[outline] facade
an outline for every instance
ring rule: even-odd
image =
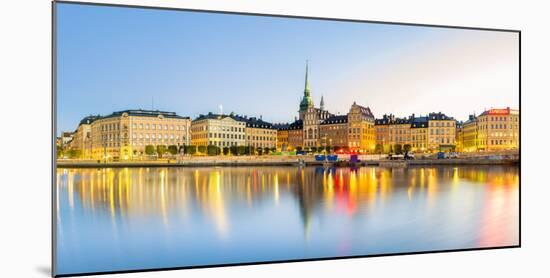
[[[429,122],[428,117],[417,117],[413,114],[411,117],[411,135],[409,144],[411,145],[411,150],[419,152],[423,152],[427,150],[428,135],[428,128]]]
[[[438,151],[447,148],[455,148],[456,140],[456,120],[441,113],[431,113],[426,116],[417,117],[413,114],[406,118],[398,118],[393,115],[385,115],[380,119],[375,119],[375,137],[376,145],[380,146],[382,152],[393,152],[395,145],[401,145],[403,149],[408,144],[412,151],[422,152],[431,151]]]
[[[428,151],[438,151],[454,149],[456,146],[456,121],[455,119],[444,114],[440,112],[438,113],[429,113],[428,118],[428,146],[427,144]]]
[[[456,150],[459,152],[463,152],[464,146],[463,147],[464,141],[464,139],[463,122],[457,122],[456,127]]]
[[[331,149],[336,148],[346,147],[349,145],[348,136],[348,116],[344,115],[338,116],[332,116],[325,120],[320,124],[320,129],[321,147],[330,147]]]
[[[92,155],[93,159],[131,159],[145,154],[146,146],[150,145],[156,147],[160,145],[165,146],[175,145],[179,147],[190,143],[190,118],[177,115],[175,112],[170,112],[154,110],[140,110],[126,110],[113,113],[109,115],[97,118],[91,123]]]
[[[228,115],[208,113],[207,115],[201,115],[191,122],[191,144],[197,146],[204,146],[213,145],[221,148],[235,146],[246,146],[246,118],[232,114]]]
[[[289,124],[277,124],[273,126],[276,128],[277,132],[277,137],[276,146],[277,150],[282,151],[287,151],[289,147]]]
[[[295,121],[289,125],[288,130],[288,150],[295,150],[298,148],[303,148],[303,121],[301,120],[297,120]]]
[[[261,119],[255,118],[248,118],[246,121],[246,145],[256,148],[277,148],[277,129],[270,123],[266,122]]]
[[[85,159],[92,159],[93,157],[92,152],[93,148],[92,139],[92,123],[101,117],[98,115],[96,116],[88,116],[82,119],[74,133],[72,133],[72,139],[70,142],[70,149],[80,151],[80,158]]]
[[[469,119],[463,123],[461,128],[462,132],[462,146],[461,151],[465,152],[469,152],[478,151],[478,134],[477,117],[474,115],[469,115]]]
[[[376,140],[374,124],[375,120],[374,116],[369,108],[358,105],[354,101],[347,115],[348,121],[348,144],[350,149],[361,152],[373,152],[375,148]]]
[[[519,111],[508,108],[502,109],[492,109],[485,111],[477,117],[477,150],[491,151],[515,149],[519,149]]]

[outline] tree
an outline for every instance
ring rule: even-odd
[[[152,145],[146,145],[145,149],[145,153],[148,155],[154,155],[155,153],[155,147]]]
[[[197,147],[194,145],[186,145],[184,148],[184,152],[187,154],[193,155],[196,154],[197,150]]]
[[[245,146],[239,146],[238,145],[237,150],[238,155],[245,155],[247,153],[247,149],[249,149]]]
[[[269,147],[265,147],[264,149],[264,153],[267,154],[269,154],[271,149]]]
[[[333,152],[333,148],[331,146],[327,146],[326,148],[326,152],[329,153]]]
[[[229,147],[223,147],[223,153],[224,155],[228,155],[229,153]]]
[[[405,144],[404,147],[403,146],[405,152],[410,152],[412,148],[413,147],[409,144]]]
[[[317,147],[311,147],[310,149],[312,153],[313,151],[313,153],[317,152]]]
[[[321,153],[325,151],[326,148],[322,146],[318,148],[317,151]]]
[[[301,146],[297,146],[296,149],[296,151],[302,151],[302,147]]]
[[[157,145],[157,153],[159,157],[162,157],[167,151],[167,147],[164,145]]]
[[[394,147],[395,154],[402,154],[403,150],[402,149],[402,145],[400,144],[395,144]]]
[[[63,156],[63,148],[60,146],[56,146],[57,159],[58,158],[62,158]]]
[[[258,155],[262,155],[263,153],[263,149],[260,147],[259,146],[256,150],[256,152]]]
[[[233,145],[234,146],[230,146],[230,152],[232,155],[236,155],[238,154],[237,150],[237,146]]]
[[[212,156],[217,155],[221,152],[220,151],[219,147],[218,147],[214,145],[208,145],[207,147],[207,151],[208,155]]]
[[[376,144],[375,147],[375,153],[381,154],[382,152],[383,154],[383,145],[381,144]]]
[[[174,145],[170,145],[169,147],[168,145],[168,152],[173,155],[177,154],[178,152],[178,146]]]
[[[206,146],[202,145],[200,146],[198,146],[198,152],[202,154],[205,154],[206,152]]]
[[[82,152],[81,151],[81,150],[72,149],[70,150],[69,150],[67,154],[69,158],[73,159],[80,158]]]
[[[276,152],[277,150],[277,148],[276,147],[272,147],[270,148],[271,152]]]

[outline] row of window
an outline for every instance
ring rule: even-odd
[[[149,130],[147,129],[156,130],[162,130],[164,127],[164,130],[185,130],[185,126],[183,125],[176,125],[170,124],[172,125],[164,124],[165,125],[159,124],[151,124],[147,123],[145,124],[141,123],[137,124],[138,123],[133,123],[132,125],[133,129],[142,129]]]

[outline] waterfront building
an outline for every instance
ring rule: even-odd
[[[287,151],[289,146],[289,124],[275,124],[274,127],[276,128],[277,132],[276,148],[280,151]]]
[[[348,134],[348,143],[350,150],[353,150],[361,152],[370,152],[374,151],[376,142],[374,123],[375,119],[370,109],[371,108],[361,106],[354,102],[351,107],[347,116],[348,128],[347,126]]]
[[[449,148],[454,148],[456,141],[456,120],[441,113],[429,113],[428,116],[422,116],[418,117],[414,114],[405,118],[398,118],[391,114],[375,120],[375,140],[377,144],[382,152],[395,152],[395,145],[401,145],[402,150],[407,146],[413,151],[425,152],[426,151],[437,151]]]
[[[337,116],[332,116],[325,120],[320,124],[320,129],[321,147],[336,149],[349,146],[348,137],[348,115],[339,115]]]
[[[477,118],[477,150],[491,151],[515,149],[519,148],[519,110],[511,109],[508,107],[504,109],[489,109],[480,114]]]
[[[321,97],[320,108],[314,107],[313,101],[311,95],[309,84],[308,75],[308,65],[306,64],[305,86],[304,90],[304,94],[299,106],[299,118],[303,123],[303,140],[302,145],[304,148],[319,147],[320,145],[320,133],[319,131],[321,122],[327,119],[333,115],[324,109],[324,99]]]
[[[451,150],[456,147],[456,121],[455,119],[444,114],[444,113],[439,112],[437,113],[429,113],[428,118],[428,142],[427,146],[429,151],[438,151]]]
[[[62,132],[62,133],[59,139],[59,146],[63,148],[64,149],[68,147],[73,140],[75,133],[76,132]]]
[[[477,122],[478,122],[476,115],[469,115],[468,120],[462,124],[462,146],[461,151],[466,152],[471,152],[478,151],[478,126]]]
[[[160,145],[165,146],[175,145],[179,147],[190,143],[190,118],[180,116],[173,112],[136,109],[138,110],[127,110],[115,112],[109,115],[99,117],[91,123],[92,155],[94,159],[130,159],[145,154],[146,146],[150,145],[156,147]]]
[[[422,152],[426,151],[428,138],[427,136],[428,132],[428,128],[429,122],[428,117],[423,116],[417,117],[413,114],[411,117],[411,136],[409,144],[411,145],[411,151],[417,151]]]
[[[246,121],[246,131],[245,129],[246,137],[246,145],[256,148],[277,148],[277,129],[270,123],[263,121],[260,117],[260,119],[254,117],[248,118],[245,117]]]
[[[296,120],[290,124],[288,128],[288,150],[295,150],[298,148],[303,148],[303,121],[301,120]]]
[[[235,146],[246,146],[246,124],[247,120],[243,117],[231,113],[230,115],[209,113],[205,115],[201,115],[191,122],[191,144],[197,146],[204,146],[213,145],[221,148]]]
[[[391,145],[389,129],[391,123],[395,117],[393,114],[388,115],[384,114],[381,119],[375,119],[375,127],[376,145],[378,146],[376,151],[386,153],[390,152],[390,145]]]
[[[464,136],[463,123],[464,122],[460,121],[456,123],[456,151],[461,152],[463,152],[464,146]]]
[[[93,158],[92,151],[93,147],[92,140],[92,123],[96,120],[100,118],[99,114],[94,116],[92,115],[84,118],[80,121],[78,126],[74,133],[72,133],[71,138],[70,145],[70,149],[79,151],[79,158],[88,159]]]

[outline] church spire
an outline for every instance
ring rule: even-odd
[[[323,110],[324,110],[324,98],[322,95],[320,103],[320,109]]]
[[[304,94],[302,99],[300,103],[300,110],[298,111],[305,111],[309,108],[314,106],[313,101],[310,94],[309,81],[308,77],[309,69],[309,64],[307,59],[306,61],[306,66],[305,83]]]
[[[308,60],[306,60],[306,66],[305,83],[304,96],[307,97],[311,96],[310,95],[310,92],[308,76]]]

